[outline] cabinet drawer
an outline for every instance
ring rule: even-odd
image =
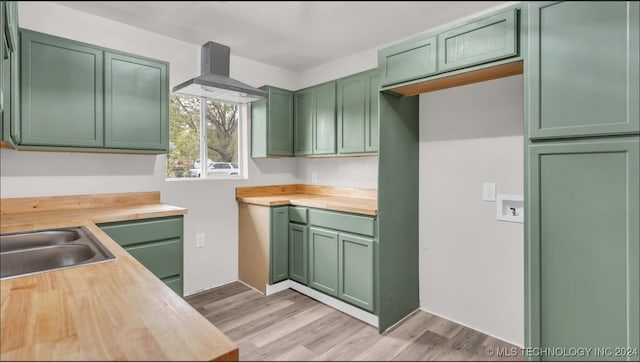
[[[123,247],[143,243],[171,239],[181,239],[182,235],[182,217],[153,219],[138,221],[129,221],[105,224],[99,225],[102,230]]]
[[[128,247],[124,249],[159,278],[181,275],[182,271],[182,265],[180,256],[182,253],[182,242],[180,238],[160,242]]]
[[[375,219],[371,217],[357,215],[344,213],[310,209],[309,212],[309,224],[358,234],[370,236],[375,236]]]
[[[298,207],[290,206],[289,209],[289,221],[299,223],[306,224],[307,222],[307,217],[308,209],[305,207]]]
[[[517,9],[512,9],[507,11],[475,21],[439,34],[437,38],[438,54],[438,71],[448,71],[518,55],[518,34]]]
[[[385,86],[421,78],[436,73],[436,37],[429,37],[409,41],[389,48],[384,49],[379,52],[379,63],[381,67],[382,74],[382,85]]]

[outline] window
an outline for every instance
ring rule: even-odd
[[[242,165],[241,159],[242,155],[240,137],[243,123],[243,118],[246,114],[246,106],[235,104],[217,102],[202,98],[172,94],[170,98],[170,150],[167,156],[166,178],[237,178],[242,176],[243,170],[239,169],[238,165]],[[206,158],[206,163],[200,161]]]

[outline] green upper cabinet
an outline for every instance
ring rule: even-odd
[[[294,99],[293,92],[286,90],[270,86],[264,86],[259,89],[268,91],[268,98],[251,103],[251,153],[252,157],[286,156],[293,156],[293,141]]]
[[[167,151],[169,142],[168,127],[168,63],[106,51],[104,55],[105,63],[105,147],[110,148],[160,150]]]
[[[273,284],[285,280],[289,277],[289,206],[279,206],[270,208],[271,231],[270,240],[270,263],[269,284]]]
[[[337,136],[338,144],[338,153],[357,153],[364,152],[365,148],[365,134],[366,102],[367,94],[365,93],[366,79],[362,73],[337,80],[337,89],[338,104],[337,114],[338,128]]]
[[[3,0],[0,4],[0,30],[1,34],[0,39],[0,141],[4,141],[3,135],[4,115],[4,72],[5,54],[8,54],[8,50],[6,44],[6,38],[4,29],[5,15],[5,3]]]
[[[338,296],[338,255],[339,251],[338,240],[338,233],[330,230],[314,227],[309,227],[309,286],[316,289],[333,296]]]
[[[336,154],[336,81],[330,82],[313,87],[314,97],[314,110],[313,135],[313,154]]]
[[[379,126],[380,122],[379,115],[379,101],[380,95],[379,93],[381,76],[378,68],[365,73],[366,88],[368,95],[366,99],[366,112],[367,112],[365,120],[365,152],[378,152],[379,148]]]
[[[640,350],[640,243],[638,222],[639,218],[639,145],[638,136],[565,142],[550,142],[529,147],[530,172],[528,177],[530,190],[529,234],[526,253],[527,331],[526,348],[572,348],[582,346],[616,346],[622,349]],[[638,355],[601,355],[621,361],[628,356],[633,361]]]
[[[522,66],[517,64],[507,64],[523,60],[520,56],[521,25],[520,18],[522,8],[526,9],[525,5],[515,4],[510,6],[468,21],[454,25],[436,32],[420,35],[403,42],[378,51],[378,65],[381,73],[381,88],[406,96],[434,90],[522,73]],[[462,73],[484,70],[486,72],[478,72],[466,78]],[[442,79],[440,83],[423,84],[437,79]],[[443,79],[451,76],[458,76],[457,78]],[[485,69],[491,67],[497,67],[491,70]]]
[[[377,69],[357,74],[337,80],[337,141],[338,153],[342,154],[372,152],[376,152],[378,141],[378,104],[379,74]]]
[[[338,297],[348,302],[371,312],[374,312],[374,240],[344,233],[339,233],[339,259],[338,268],[339,282]]]
[[[380,50],[378,62],[381,70],[382,85],[385,86],[408,81],[425,77],[436,73],[437,68],[436,47],[436,38],[432,36],[420,36],[420,37]]]
[[[639,2],[531,2],[529,13],[529,52],[526,72],[527,80],[529,134],[532,139],[634,133],[639,132],[639,42]]]
[[[0,60],[2,63],[1,69],[2,77],[1,90],[2,96],[0,101],[2,104],[2,122],[0,122],[0,130],[1,140],[10,141],[12,144],[20,140],[18,131],[20,118],[19,117],[19,99],[18,95],[19,83],[18,68],[19,70],[18,45],[17,35],[18,31],[17,2],[13,1],[5,1],[1,2],[2,14],[1,28],[3,33],[1,45],[2,49],[2,56]]]
[[[20,114],[11,125],[12,138],[17,148],[47,150],[45,149],[65,150],[140,153],[167,153],[169,143],[168,126],[169,63],[124,53],[42,33],[20,29],[20,84]]]
[[[314,113],[313,109],[314,99],[313,89],[306,89],[304,90],[295,92],[295,105],[294,128],[294,155],[298,156],[311,155],[313,151],[312,141],[313,139],[313,117]]]
[[[332,154],[336,154],[336,82],[333,81],[308,88],[295,92],[294,144],[294,155],[299,156],[309,155]]]
[[[76,42],[44,34],[23,30],[21,34],[21,115],[20,144],[29,145],[95,147],[103,147],[103,50]]]
[[[438,70],[442,72],[494,61],[518,55],[518,33],[517,8],[506,11],[477,20],[441,33],[437,37],[438,59]]]

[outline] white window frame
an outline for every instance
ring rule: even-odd
[[[191,181],[214,180],[237,180],[248,179],[248,158],[247,160],[248,151],[246,147],[248,138],[247,132],[248,118],[250,114],[250,104],[244,104],[228,102],[220,102],[223,103],[234,104],[238,106],[238,141],[237,145],[238,165],[238,175],[208,175],[207,171],[208,167],[207,156],[208,149],[207,144],[206,105],[206,101],[213,101],[203,97],[200,97],[200,151],[199,155],[200,159],[200,177],[190,177],[164,178],[169,181],[180,181],[187,180]]]

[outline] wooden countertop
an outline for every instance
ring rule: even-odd
[[[90,209],[82,202],[71,202],[72,207],[57,211],[43,200],[33,202],[38,198],[24,199],[2,199],[1,233],[83,225],[97,237],[118,259],[112,261],[8,279],[0,281],[1,315],[0,342],[0,359],[5,360],[238,360],[238,347],[219,330],[97,227],[96,223],[186,214],[187,209],[159,203],[159,192],[153,204],[118,202],[121,206],[105,203],[96,203]],[[42,211],[27,212],[19,207],[21,203]],[[81,195],[93,203],[92,195]]]
[[[289,205],[311,207],[369,215],[377,215],[377,195],[376,190],[371,189],[344,188],[321,186],[297,185],[280,185],[276,186],[266,186],[239,188],[236,189],[236,197],[237,201],[245,203],[266,206]]]

